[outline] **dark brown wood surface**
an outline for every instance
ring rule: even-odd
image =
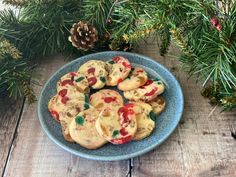
[[[196,83],[194,78],[188,79],[188,75],[182,69],[174,56],[179,54],[178,50],[172,46],[168,55],[164,58],[158,55],[159,51],[156,42],[152,42],[140,44],[136,51],[152,58],[161,63],[171,70],[179,81],[183,90],[185,99],[185,107],[183,116],[180,124],[170,137],[161,145],[152,151],[139,157],[130,160],[115,162],[100,162],[92,161],[77,157],[65,151],[50,141],[48,137],[43,133],[36,115],[36,107],[37,103],[30,105],[19,100],[15,106],[12,106],[13,110],[9,107],[1,109],[0,130],[0,146],[1,168],[2,177],[59,177],[63,176],[96,177],[104,176],[111,177],[119,176],[120,177],[129,176],[142,177],[146,176],[169,177],[199,177],[213,177],[217,176],[232,177],[236,177],[236,141],[230,136],[230,126],[236,127],[236,112],[230,112],[220,113],[219,108],[214,108],[208,104],[208,100],[203,98],[200,94],[200,83]],[[45,58],[36,71],[40,78],[38,82],[43,85],[52,73],[67,62],[60,56]],[[35,86],[35,92],[37,96],[41,90],[42,86]],[[16,122],[20,114],[19,124]],[[23,104],[23,111],[21,111]]]

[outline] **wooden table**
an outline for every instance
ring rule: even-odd
[[[231,137],[229,128],[232,124],[236,129],[236,112],[228,112],[220,113],[220,110],[209,105],[207,100],[200,95],[200,84],[195,83],[195,79],[187,79],[188,75],[180,69],[179,64],[173,56],[179,53],[175,47],[171,47],[169,55],[164,58],[159,56],[158,52],[157,43],[152,42],[142,44],[136,49],[137,53],[141,53],[150,57],[161,63],[171,70],[179,81],[182,87],[185,99],[185,104],[184,113],[181,121],[174,133],[161,145],[154,150],[142,156],[133,159],[115,162],[100,162],[83,159],[69,153],[65,151],[53,143],[49,139],[43,132],[40,126],[36,113],[36,107],[37,103],[30,105],[23,99],[17,101],[12,104],[1,103],[0,112],[0,174],[5,177],[78,177],[113,177],[118,176],[123,177],[127,176],[142,177],[146,176],[149,177],[155,176],[166,177],[196,177],[194,176],[205,177],[221,176],[228,177],[236,177],[236,141]],[[62,56],[44,58],[36,71],[39,76],[38,82],[42,85],[35,87],[35,92],[38,97],[43,85],[52,73],[66,63]]]

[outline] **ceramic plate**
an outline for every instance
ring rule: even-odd
[[[150,58],[135,53],[119,52],[103,52],[87,55],[72,61],[65,65],[53,74],[46,83],[43,88],[38,103],[38,117],[43,129],[50,139],[62,148],[69,152],[84,158],[95,160],[111,161],[128,159],[145,153],[155,148],[167,139],[174,130],[179,122],[183,111],[183,96],[180,85],[174,76],[166,68]],[[79,145],[65,141],[61,132],[60,126],[51,116],[47,107],[49,101],[52,96],[56,94],[56,84],[60,77],[69,72],[73,71],[77,71],[80,66],[87,61],[93,59],[106,61],[117,55],[123,56],[129,60],[133,66],[140,66],[146,70],[151,77],[160,78],[165,83],[166,89],[163,96],[166,101],[166,109],[157,118],[155,123],[156,125],[155,129],[150,136],[140,141],[133,141],[123,145],[113,145],[109,143],[102,147],[96,150],[89,150],[84,148]]]

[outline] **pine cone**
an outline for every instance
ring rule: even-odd
[[[72,42],[72,45],[77,48],[79,49],[86,50],[93,48],[95,43],[98,39],[98,33],[96,29],[96,28],[89,24],[85,22],[80,21],[80,22],[73,24],[73,25],[70,31],[71,35],[69,37],[69,41]]]

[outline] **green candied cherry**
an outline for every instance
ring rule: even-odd
[[[82,80],[86,77],[80,77],[74,81],[78,82],[82,81]]]
[[[106,82],[106,78],[104,77],[100,77],[101,82],[105,83]]]
[[[154,121],[155,121],[156,117],[155,113],[152,111],[149,113],[149,117]]]
[[[80,125],[83,125],[84,123],[84,117],[82,116],[77,116],[75,119],[76,123]]]
[[[119,133],[119,130],[114,130],[112,134],[112,137],[116,137]]]

